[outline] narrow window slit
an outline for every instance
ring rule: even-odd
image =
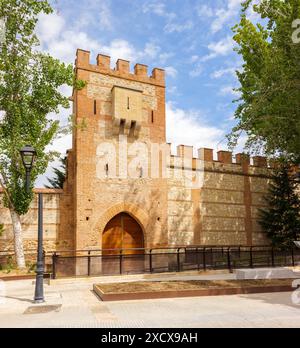
[[[97,102],[98,101],[94,100],[94,115],[98,114],[97,113]]]
[[[125,120],[123,119],[121,119],[120,126],[120,134],[124,134],[125,126]]]

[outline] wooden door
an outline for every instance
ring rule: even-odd
[[[102,250],[109,249],[129,249],[144,248],[144,243],[143,232],[139,224],[130,215],[125,213],[121,213],[113,218],[107,225],[105,229],[103,234],[102,245]],[[131,250],[124,250],[124,254],[136,254],[140,252]],[[105,252],[105,254],[118,254],[120,251],[112,251],[114,250]]]

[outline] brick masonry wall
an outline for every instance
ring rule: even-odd
[[[168,182],[168,220],[169,244],[180,245],[190,244],[205,245],[265,245],[270,243],[262,232],[258,220],[258,209],[265,207],[264,195],[267,195],[270,170],[267,166],[261,167],[248,165],[244,166],[240,163],[233,163],[231,153],[227,153],[226,163],[220,155],[218,161],[213,161],[213,150],[205,149],[212,154],[203,161],[201,156],[196,160],[201,162],[198,166],[203,174],[200,187],[192,188],[187,187],[185,180],[180,178],[190,175],[187,170],[178,169],[174,165],[170,167],[170,178]],[[180,161],[177,153],[174,163]],[[200,148],[199,153],[204,151]],[[194,164],[194,174],[196,169]]]
[[[62,216],[66,214],[62,201],[63,190],[37,190],[43,192],[44,204],[43,214],[44,220],[44,247],[45,251],[65,250],[73,247],[73,236],[62,231],[61,224],[64,220]],[[24,216],[21,217],[23,231],[24,247],[26,251],[32,251],[36,250],[37,246],[38,218],[38,198],[36,194],[33,201],[31,204],[29,212]],[[14,239],[11,219],[9,210],[3,206],[2,197],[0,199],[0,223],[4,225],[4,232],[0,239],[0,251],[14,251]]]
[[[165,103],[165,82],[164,71],[155,68],[149,78],[146,66],[137,64],[131,74],[129,70],[129,62],[118,60],[115,70],[110,68],[110,58],[102,55],[97,56],[97,65],[90,64],[90,52],[78,50],[75,70],[78,78],[87,81],[87,85],[82,91],[74,91],[73,104],[76,126],[73,132],[73,147],[68,151],[67,178],[63,191],[44,190],[45,204],[45,250],[100,249],[102,246],[102,234],[108,222],[119,213],[126,212],[133,216],[140,224],[143,230],[146,247],[194,244],[201,245],[259,245],[268,243],[257,221],[258,209],[264,207],[264,196],[267,191],[270,171],[264,158],[255,157],[251,166],[249,159],[237,154],[235,162],[230,152],[222,151],[218,152],[218,161],[214,161],[213,149],[198,149],[198,158],[193,158],[193,148],[179,145],[176,156],[170,154],[170,144],[166,144]],[[144,172],[142,178],[131,179],[120,177],[110,178],[106,177],[107,163],[110,176],[113,170],[120,175],[121,165],[131,165],[134,154],[123,160],[120,151],[120,139],[114,119],[112,101],[112,90],[114,86],[141,91],[142,115],[130,115],[130,119],[137,119],[140,125],[134,133],[128,131],[128,144],[133,145],[137,139],[143,145],[145,150],[149,152],[153,143],[165,147],[170,156],[167,166],[167,178],[150,179],[149,174]],[[37,198],[35,198],[27,215],[22,218],[24,233],[24,242],[26,249],[35,249],[37,234]],[[9,212],[0,204],[0,223],[5,223],[5,233],[0,239],[0,250],[13,248],[13,236]],[[191,186],[187,183],[186,178],[192,178],[193,183],[196,172],[202,180],[201,185]],[[184,154],[189,154],[191,162],[187,168],[182,169],[182,158]],[[155,163],[157,167],[162,167],[162,158],[159,163]],[[113,168],[114,160],[118,165]],[[147,161],[146,155],[141,161]]]
[[[146,66],[136,65],[134,74],[129,73],[129,62],[119,61],[115,70],[111,70],[107,61],[109,57],[99,56],[97,65],[90,64],[88,52],[78,51],[77,56],[76,69],[78,77],[87,81],[87,87],[81,91],[75,92],[74,98],[76,121],[79,125],[84,119],[86,127],[83,129],[77,128],[74,133],[74,164],[76,168],[74,182],[74,208],[75,244],[77,249],[96,248],[102,248],[102,233],[110,218],[125,210],[139,221],[143,229],[146,246],[168,245],[167,214],[167,182],[163,179],[148,179],[146,174],[144,179],[138,180],[125,178],[109,179],[105,178],[105,168],[108,163],[110,174],[116,170],[120,175],[120,165],[124,164],[119,153],[119,134],[115,134],[112,103],[112,87],[117,86],[142,91],[142,114],[138,119],[141,123],[141,128],[138,135],[129,134],[128,143],[132,145],[137,138],[148,150],[153,142],[160,144],[165,143],[165,96],[164,73],[159,69],[154,69],[151,77],[147,77]],[[104,147],[117,150],[113,155],[113,150],[105,152]],[[113,169],[113,160],[117,162],[117,167]],[[128,166],[131,162],[131,158],[126,159]]]

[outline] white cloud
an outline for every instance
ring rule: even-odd
[[[213,53],[217,55],[225,55],[232,51],[233,45],[233,41],[231,37],[229,36],[227,36],[227,37],[217,42],[212,43],[208,45],[208,49]]]
[[[98,51],[102,48],[99,42],[90,38],[84,31],[78,31],[74,28],[70,29],[67,28],[65,19],[56,13],[49,15],[42,15],[37,29],[37,33],[41,43],[41,49],[49,53],[53,56],[67,63],[73,63],[75,59],[75,55],[77,48],[80,48],[94,51]]]
[[[227,35],[227,37],[219,41],[210,43],[208,46],[209,53],[201,57],[197,55],[192,56],[190,60],[191,63],[195,65],[193,69],[190,71],[189,75],[192,77],[197,77],[201,75],[203,71],[203,63],[216,58],[220,56],[225,56],[232,52],[233,48],[233,41],[231,37]],[[220,71],[219,74],[224,74],[228,72],[224,72]]]
[[[205,17],[203,18],[213,17],[214,13],[214,10],[209,6],[205,4],[206,5],[201,5],[197,7],[196,8],[197,13],[199,17]]]
[[[215,33],[221,30],[226,23],[238,15],[239,11],[241,7],[242,0],[227,0],[227,4],[224,8],[220,8],[216,10],[216,17],[214,21],[212,22],[211,27],[212,32]]]
[[[97,41],[92,39],[84,32],[75,32],[71,30],[69,31],[64,31],[61,35],[59,40],[52,41],[48,44],[47,51],[51,53],[55,57],[56,57],[67,63],[73,63],[75,59],[75,56],[77,48],[81,48],[95,52],[100,52],[101,46]]]
[[[202,64],[199,62],[197,62],[197,63],[194,68],[195,69],[192,69],[189,73],[190,76],[194,78],[195,77],[197,77],[201,75],[204,69]]]
[[[122,59],[129,60],[132,64],[137,62],[138,60],[142,61],[147,60],[152,60],[156,58],[161,50],[160,47],[155,44],[150,42],[145,45],[144,49],[138,50],[130,43],[126,40],[121,39],[117,39],[112,41],[109,45],[101,46],[99,47],[99,51],[110,56],[113,62],[120,58]]]
[[[40,15],[37,27],[38,38],[39,37],[42,44],[57,39],[57,38],[61,33],[65,25],[65,21],[64,18],[56,13],[54,13],[49,15],[43,14]]]
[[[188,21],[185,23],[177,23],[173,21],[168,22],[164,28],[164,31],[167,33],[171,33],[175,32],[180,33],[184,31],[192,29],[194,24],[193,23],[192,21]]]
[[[76,21],[74,24],[74,28],[80,31],[87,28],[91,29],[93,27],[97,27],[97,30],[101,31],[102,30],[110,31],[114,29],[114,24],[116,24],[116,20],[114,17],[110,7],[110,1],[108,0],[102,1],[104,0],[85,0],[83,5],[78,12],[78,16],[76,17]]]
[[[120,58],[128,60],[134,63],[140,60],[149,60],[157,58],[161,50],[161,48],[156,44],[152,42],[148,42],[142,50],[139,50],[126,40],[122,39],[115,39],[108,44],[104,45],[100,42],[91,38],[90,36],[80,29],[74,28],[67,28],[66,21],[56,13],[49,16],[44,15],[38,29],[38,35],[41,41],[42,47],[43,50],[48,52],[55,57],[67,63],[73,63],[75,59],[75,55],[77,48],[88,50],[95,56],[99,53],[107,54],[111,56],[113,62]],[[47,28],[53,28],[50,30]]]
[[[228,23],[232,24],[237,16],[238,16],[241,9],[241,5],[244,0],[226,0],[226,5],[221,8],[219,8],[214,11],[210,8],[205,5],[203,8],[203,14],[207,17],[212,17],[210,12],[215,12],[215,18],[211,24],[211,32],[216,33],[223,29],[224,25]],[[247,17],[253,22],[259,21],[260,17],[257,13],[253,11],[253,5],[259,4],[262,0],[254,0],[252,4],[249,8],[246,13]],[[201,12],[201,6],[200,8],[200,14]]]
[[[240,96],[240,93],[234,90],[236,88],[232,86],[223,86],[220,90],[219,95],[225,96],[229,95],[236,96],[236,97]]]
[[[176,13],[172,12],[167,9],[165,4],[158,1],[153,1],[155,2],[145,3],[143,7],[143,12],[146,13],[152,13],[158,16],[163,17],[166,19],[166,24],[163,30],[167,33],[173,33],[175,32],[180,33],[184,31],[192,29],[193,25],[193,21],[188,21],[184,23],[180,23],[176,21],[178,17]]]
[[[198,112],[192,111],[185,111],[182,109],[176,107],[172,102],[168,102],[166,106],[167,124],[167,140],[174,145],[179,145],[183,144],[192,146],[196,149],[203,147],[207,147],[217,149],[219,144],[223,139],[226,133],[222,129],[205,124],[204,120],[204,116],[199,110]]]
[[[102,28],[102,29],[111,30],[113,26],[113,19],[111,11],[107,3],[103,1],[101,1],[99,9],[99,23]]]
[[[193,63],[197,62],[199,60],[199,56],[198,55],[194,55],[190,58],[190,62]]]
[[[166,13],[165,8],[165,4],[157,2],[154,2],[150,3],[145,3],[143,7],[143,11],[144,13],[151,12],[159,16],[165,16]]]
[[[167,89],[167,93],[173,95],[177,95],[177,96],[181,94],[178,92],[178,90],[177,86],[171,86],[173,87],[170,87]]]
[[[225,56],[232,52],[234,43],[232,38],[228,35],[227,37],[223,39],[216,42],[213,42],[208,45],[208,50],[209,48],[210,53],[202,57],[201,60],[203,62],[213,59],[219,56]]]
[[[152,13],[161,17],[165,17],[169,19],[170,20],[175,18],[178,16],[173,12],[169,12],[166,8],[165,4],[160,2],[161,1],[153,1],[155,2],[145,3],[143,7],[143,12],[146,13]]]
[[[175,68],[171,66],[168,66],[164,68],[165,72],[166,72],[167,76],[169,76],[173,78],[177,78],[176,77],[178,73],[178,72]]]
[[[214,79],[218,79],[224,76],[230,74],[228,75],[236,76],[236,68],[231,67],[229,68],[223,68],[215,71],[209,76]]]
[[[123,59],[131,61],[135,59],[136,56],[135,49],[128,41],[120,39],[116,39],[111,42],[110,45],[101,47],[101,52],[110,56],[111,56],[112,60],[115,61],[120,58]]]
[[[165,64],[167,61],[168,60],[174,56],[174,53],[163,53],[159,55],[159,59],[161,64]]]
[[[146,43],[144,50],[141,54],[141,58],[145,57],[152,58],[152,59],[156,58],[159,53],[161,49],[159,46],[152,42],[147,42],[149,43]]]

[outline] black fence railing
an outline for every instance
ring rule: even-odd
[[[198,270],[227,270],[232,271],[238,268],[250,268],[291,266],[300,265],[300,249],[281,250],[270,247],[259,246],[251,247],[238,246],[226,247],[217,247],[191,246],[189,247],[175,247],[155,249],[91,250],[67,252],[57,252],[52,254],[52,272],[53,278],[81,276],[80,277],[115,275],[121,275],[170,272],[180,272]]]
[[[0,251],[0,270],[13,269],[17,267],[17,263],[15,255],[15,252],[11,250],[7,251]],[[37,250],[25,250],[24,253],[27,268],[34,269],[37,259]],[[53,252],[44,252],[45,273],[51,273],[52,271],[52,258]]]

